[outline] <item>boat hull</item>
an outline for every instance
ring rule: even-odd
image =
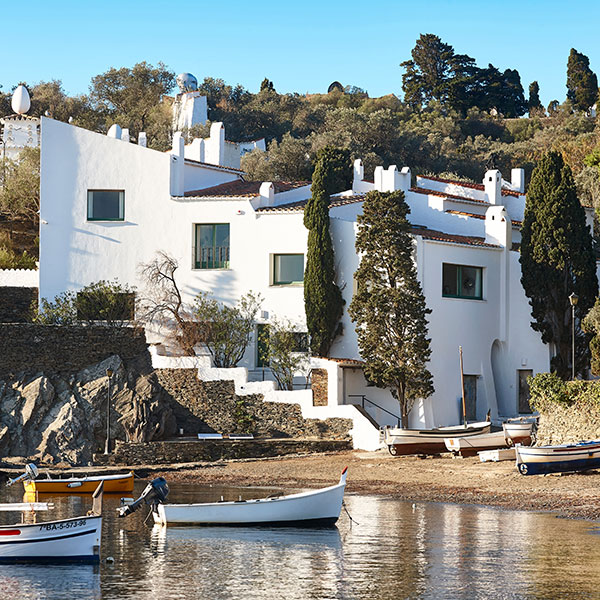
[[[393,428],[386,429],[384,433],[384,440],[391,454],[395,456],[417,454],[436,454],[448,452],[445,442],[445,438],[467,437],[490,432],[491,425],[488,421],[470,425],[466,428],[462,426],[447,427],[428,430]]]
[[[470,457],[475,456],[479,451],[494,450],[508,447],[508,443],[503,430],[499,432],[485,433],[466,437],[446,438],[445,443],[447,450],[455,454],[459,454],[464,457]]]
[[[531,422],[507,422],[503,424],[503,428],[508,444],[511,445],[521,444],[525,446],[529,446],[535,442],[535,435],[534,431],[535,427],[535,423]]]
[[[333,526],[338,519],[341,511],[346,478],[337,485],[319,490],[279,497],[235,502],[226,502],[195,504],[158,504],[153,512],[155,522],[162,525],[214,525],[253,526],[293,526],[298,527]]]
[[[85,516],[54,521],[31,524],[4,525],[0,526],[0,563],[25,562],[43,562],[47,563],[74,562],[98,563],[100,556],[102,516]]]
[[[565,472],[574,472],[600,468],[600,440],[577,444],[572,444],[557,446],[542,446],[531,448],[516,447],[516,462],[519,472],[524,475],[532,475]]]
[[[63,479],[41,479],[28,481],[24,482],[24,488],[26,493],[53,494],[91,494],[96,490],[100,482],[104,482],[104,492],[113,493],[132,492],[134,488],[134,474],[132,472],[122,475],[118,475]]]

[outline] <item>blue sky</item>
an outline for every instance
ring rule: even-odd
[[[365,88],[371,96],[402,92],[400,62],[407,59],[420,33],[434,33],[453,46],[456,52],[471,55],[481,67],[491,62],[500,69],[517,68],[525,90],[533,79],[539,80],[542,103],[565,98],[566,61],[571,46],[588,56],[593,70],[600,76],[600,1],[508,0],[498,3],[472,0],[358,1],[305,0],[300,2],[230,0],[226,3],[182,0],[178,2],[107,0],[98,2],[33,0],[27,3],[2,6],[3,54],[0,81],[6,91],[22,80],[32,83],[60,78],[68,94],[87,93],[91,77],[112,67],[131,66],[142,59],[154,64],[161,60],[175,72],[190,71],[200,80],[206,76],[219,77],[232,84],[238,83],[255,92],[265,76],[273,81],[278,92],[324,92],[333,80]]]

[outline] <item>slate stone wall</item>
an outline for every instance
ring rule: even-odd
[[[312,369],[311,374],[311,386],[313,393],[313,406],[328,406],[328,373],[326,369],[316,368],[318,369]]]
[[[120,356],[124,361],[145,356],[150,360],[143,329],[123,327],[117,328],[102,326],[64,326],[40,325],[28,323],[18,324],[0,323],[0,378],[10,376],[25,371],[52,373],[75,373],[86,367],[97,363],[115,354]]]
[[[264,457],[321,452],[334,452],[352,449],[352,442],[348,440],[307,440],[296,439],[290,440],[207,441],[174,441],[138,443],[117,442],[115,450],[111,455],[98,454],[94,455],[94,463],[100,465],[138,465],[175,464],[195,462],[206,462],[231,459],[262,458]]]
[[[37,302],[38,288],[0,286],[0,323],[26,323],[31,321],[32,307]]]
[[[262,395],[236,396],[233,381],[205,382],[198,380],[195,369],[159,369],[155,371],[160,384],[169,394],[174,402],[178,427],[184,430],[184,434],[193,434],[204,432],[235,433],[252,433],[256,436],[276,438],[281,437],[308,437],[339,440],[349,439],[349,433],[353,422],[349,419],[334,418],[325,420],[306,419],[302,417],[299,405],[263,401]]]

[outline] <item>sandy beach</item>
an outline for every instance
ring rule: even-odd
[[[550,511],[564,517],[600,520],[600,470],[583,473],[540,476],[523,476],[518,473],[513,461],[493,463],[481,463],[478,458],[453,458],[449,455],[437,457],[392,457],[385,449],[375,452],[353,451],[326,454],[208,463],[196,467],[162,472],[169,481],[189,481],[210,484],[273,486],[292,489],[304,487],[313,488],[334,484],[345,466],[349,467],[347,493],[375,494],[408,500],[478,504],[504,508],[538,511]]]

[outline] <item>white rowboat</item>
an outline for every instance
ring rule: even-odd
[[[88,515],[52,521],[0,525],[0,563],[15,562],[99,562],[100,554],[102,518],[101,514],[102,498],[102,484],[100,484],[94,494],[94,508]],[[34,516],[32,509],[46,510],[50,507],[45,503],[15,503],[14,505],[2,504],[3,510],[11,510],[23,511],[23,516]]]
[[[508,447],[508,443],[504,431],[485,433],[464,437],[459,437],[445,438],[444,440],[447,450],[454,453],[463,456],[475,456],[480,451],[504,448]]]
[[[201,524],[204,525],[276,525],[299,526],[320,526],[333,525],[338,519],[341,511],[346,481],[347,469],[344,469],[338,484],[322,489],[284,496],[259,499],[228,502],[188,504],[157,504],[153,511],[155,523],[162,525]]]

